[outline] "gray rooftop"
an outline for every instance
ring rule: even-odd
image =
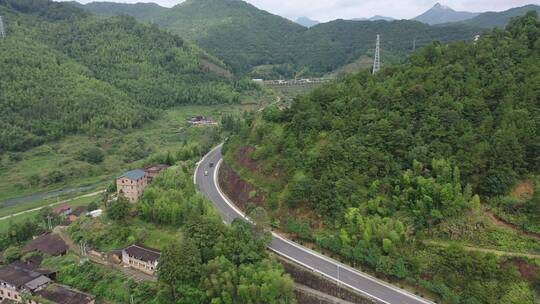
[[[16,286],[18,288],[25,286],[30,282],[30,286],[26,286],[31,289],[31,287],[35,285],[45,281],[50,280],[39,272],[33,271],[16,263],[12,263],[14,264],[7,265],[0,268],[0,281]]]
[[[134,170],[126,172],[120,176],[120,178],[123,177],[130,178],[128,179],[134,180],[138,180],[142,178],[146,175],[145,171],[138,169],[136,170]]]
[[[34,290],[42,286],[47,284],[51,281],[49,278],[42,275],[27,283],[24,285],[30,290]]]

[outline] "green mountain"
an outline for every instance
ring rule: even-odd
[[[128,15],[142,21],[153,21],[160,17],[168,9],[155,3],[136,3],[132,4],[128,3],[102,2],[92,2],[85,4],[81,4],[77,2],[70,2],[70,3],[94,14],[102,16],[107,16]]]
[[[309,18],[304,16],[297,18],[295,22],[305,27],[312,27],[321,23],[321,22]]]
[[[413,21],[376,22],[338,20],[318,25],[309,29],[279,16],[271,14],[241,0],[188,0],[170,9],[165,9],[161,15],[152,19],[156,24],[195,43],[213,55],[223,60],[235,72],[257,78],[289,78],[306,76],[321,76],[332,72],[365,56],[372,56],[376,34],[381,34],[383,41],[384,63],[399,63],[409,54],[415,40],[418,47],[434,41],[470,40],[481,31],[477,28],[465,25],[453,25],[442,27],[433,27]],[[135,6],[119,5],[123,10],[116,11],[116,14],[129,14],[141,20],[149,19],[137,17]],[[94,10],[98,14],[115,14],[112,10],[108,12]],[[100,3],[101,7],[107,3]]]
[[[362,21],[336,20],[308,29],[287,43],[293,46],[288,52],[289,56],[293,58],[292,62],[300,69],[306,69],[309,73],[319,75],[328,73],[363,56],[373,57],[375,46],[376,34],[381,34],[382,57],[383,63],[389,64],[401,62],[405,58],[412,53],[413,41],[415,41],[416,47],[422,47],[434,41],[447,42],[457,40],[470,40],[480,31],[471,27],[460,25],[453,25],[445,27],[434,27],[415,21],[402,20],[389,22],[385,21]]]
[[[192,40],[212,54],[226,61],[235,71],[247,73],[255,66],[288,62],[289,56],[287,52],[290,48],[288,41],[290,37],[294,37],[306,30],[304,27],[286,19],[258,9],[250,4],[239,0],[189,0],[174,7],[165,14],[156,22],[161,26]]]
[[[483,13],[471,19],[463,21],[462,23],[477,27],[485,28],[504,27],[510,22],[511,18],[525,15],[529,11],[535,11],[540,12],[540,6],[531,4],[521,7],[514,8],[501,12],[489,12]]]
[[[399,63],[411,53],[414,40],[416,47],[422,47],[434,41],[448,42],[458,40],[471,41],[476,34],[481,34],[485,28],[506,24],[511,17],[524,14],[529,8],[537,9],[538,5],[513,9],[506,12],[477,14],[464,12],[457,12],[447,7],[437,4],[429,11],[415,19],[424,23],[439,24],[435,27],[408,20],[386,22],[378,21],[372,22],[356,20],[337,20],[307,28],[279,16],[271,14],[241,0],[188,0],[170,9],[163,8],[152,4],[139,4],[131,5],[102,2],[85,5],[85,8],[97,14],[127,14],[144,21],[152,20],[158,25],[195,43],[213,55],[221,59],[235,72],[255,78],[269,78],[313,76],[321,76],[335,71],[364,57],[372,57],[376,35],[380,33],[383,43],[383,62],[387,64]],[[99,7],[103,8],[93,10],[89,7]],[[145,14],[152,15],[151,19]]]
[[[304,74],[311,75],[323,75],[354,61],[363,55],[369,55],[374,46],[375,37],[378,32],[385,40],[384,49],[387,62],[399,62],[408,52],[404,50],[412,48],[413,40],[417,38],[420,45],[436,40],[446,41],[453,40],[470,40],[478,30],[462,25],[456,25],[446,29],[434,28],[412,21],[399,21],[395,23],[339,20],[322,24],[308,29],[286,19],[261,10],[243,1],[237,0],[191,0],[178,5],[165,13],[157,22],[161,26],[192,40],[212,54],[222,59],[236,71],[240,73],[247,73],[254,77],[270,78],[279,76],[292,77]]]
[[[539,177],[540,170],[540,23],[534,11],[524,17],[513,20],[506,29],[487,33],[475,43],[430,44],[415,54],[403,65],[386,68],[374,76],[367,71],[347,76],[295,100],[289,109],[281,110],[277,107],[268,107],[261,114],[246,120],[235,136],[231,136],[224,148],[226,165],[250,183],[247,210],[255,206],[265,206],[271,216],[270,221],[301,240],[331,252],[350,264],[368,267],[383,277],[418,286],[440,296],[439,303],[536,303],[540,298],[540,276],[524,276],[519,270],[528,267],[535,269],[536,261],[505,255],[485,254],[494,248],[521,253],[540,252],[538,239],[520,234],[521,224],[515,230],[498,227],[481,206],[497,199],[508,214],[528,216],[528,223],[537,230],[540,205],[540,183],[534,186],[534,195],[519,199],[512,191],[517,182]]]
[[[414,20],[433,25],[452,22],[457,22],[466,20],[478,16],[478,13],[456,11],[451,8],[447,6],[441,5],[440,3],[436,3],[432,8],[422,14],[418,16],[413,19]]]
[[[195,46],[154,26],[139,23],[130,17],[103,18],[90,16],[82,10],[71,5],[41,0],[22,1],[0,0],[0,10],[7,32],[7,38],[0,40],[0,119],[2,126],[0,133],[0,152],[8,150],[23,150],[47,141],[78,132],[96,132],[104,128],[126,129],[139,126],[154,115],[154,109],[184,104],[234,103],[238,98],[234,82],[221,63]]]

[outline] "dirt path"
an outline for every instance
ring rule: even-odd
[[[0,221],[8,219],[17,216],[27,213],[38,211],[46,207],[51,207],[62,204],[70,202],[70,201],[82,198],[91,197],[96,196],[106,191],[107,190],[102,190],[83,195],[73,198],[53,203],[39,207],[19,212],[12,214],[6,216],[0,217]]]
[[[463,246],[464,249],[468,251],[473,251],[485,253],[490,253],[501,256],[525,257],[536,259],[540,259],[540,254],[531,254],[515,252],[504,251],[492,249],[483,248],[470,246]],[[435,241],[432,240],[428,241],[423,241],[424,244],[429,245],[443,247],[445,248],[450,246],[450,242],[439,241]]]
[[[495,214],[491,211],[487,210],[485,212],[494,224],[499,227],[503,227],[511,229],[515,232],[523,236],[526,236],[535,238],[539,240],[540,240],[540,234],[529,232],[524,231],[516,225],[510,223],[500,218]]]

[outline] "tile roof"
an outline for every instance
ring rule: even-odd
[[[53,210],[52,212],[56,214],[62,213],[71,209],[71,206],[69,204],[65,204],[61,206],[54,209]]]
[[[134,170],[126,172],[119,177],[119,178],[124,177],[126,177],[132,180],[138,180],[144,177],[145,177],[146,173],[145,171],[138,169],[136,170]]]
[[[162,170],[166,169],[170,166],[163,164],[157,164],[153,165],[145,167],[144,171],[147,172],[158,172]]]
[[[70,289],[60,285],[56,284],[48,286],[48,287],[37,292],[35,294],[40,297],[58,304],[85,304],[90,302],[94,299],[91,295]]]
[[[68,246],[58,235],[49,233],[41,236],[33,240],[26,246],[26,250],[31,251],[38,251],[53,256],[58,256],[63,254],[67,252]]]
[[[20,288],[31,282],[45,284],[51,280],[40,273],[20,266],[16,264],[11,264],[6,266],[0,267],[0,281],[2,281]],[[38,279],[38,281],[34,280]],[[33,286],[34,284],[30,284]]]
[[[157,261],[160,257],[161,254],[159,250],[154,249],[146,247],[139,245],[132,245],[122,250],[124,251],[129,255],[136,258],[137,259],[142,261],[149,262]]]
[[[14,267],[16,267],[27,270],[39,273],[48,277],[54,276],[56,272],[39,266],[41,265],[33,262],[34,259],[30,259],[25,262],[19,261],[12,262],[10,265]]]
[[[25,286],[26,287],[30,290],[35,290],[42,286],[43,286],[49,283],[51,280],[47,277],[43,275],[37,277],[31,281],[26,283]]]

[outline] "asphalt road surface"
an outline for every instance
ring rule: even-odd
[[[373,299],[383,303],[402,304],[433,304],[431,302],[363,273],[293,242],[273,233],[273,237],[269,249],[280,255],[328,278],[334,280],[339,284],[349,287]],[[206,155],[199,163],[194,175],[194,181],[198,186],[200,191],[210,199],[220,211],[225,222],[230,223],[237,218],[245,219],[244,214],[223,194],[218,185],[217,179],[217,175],[222,158],[221,149],[220,145]]]

